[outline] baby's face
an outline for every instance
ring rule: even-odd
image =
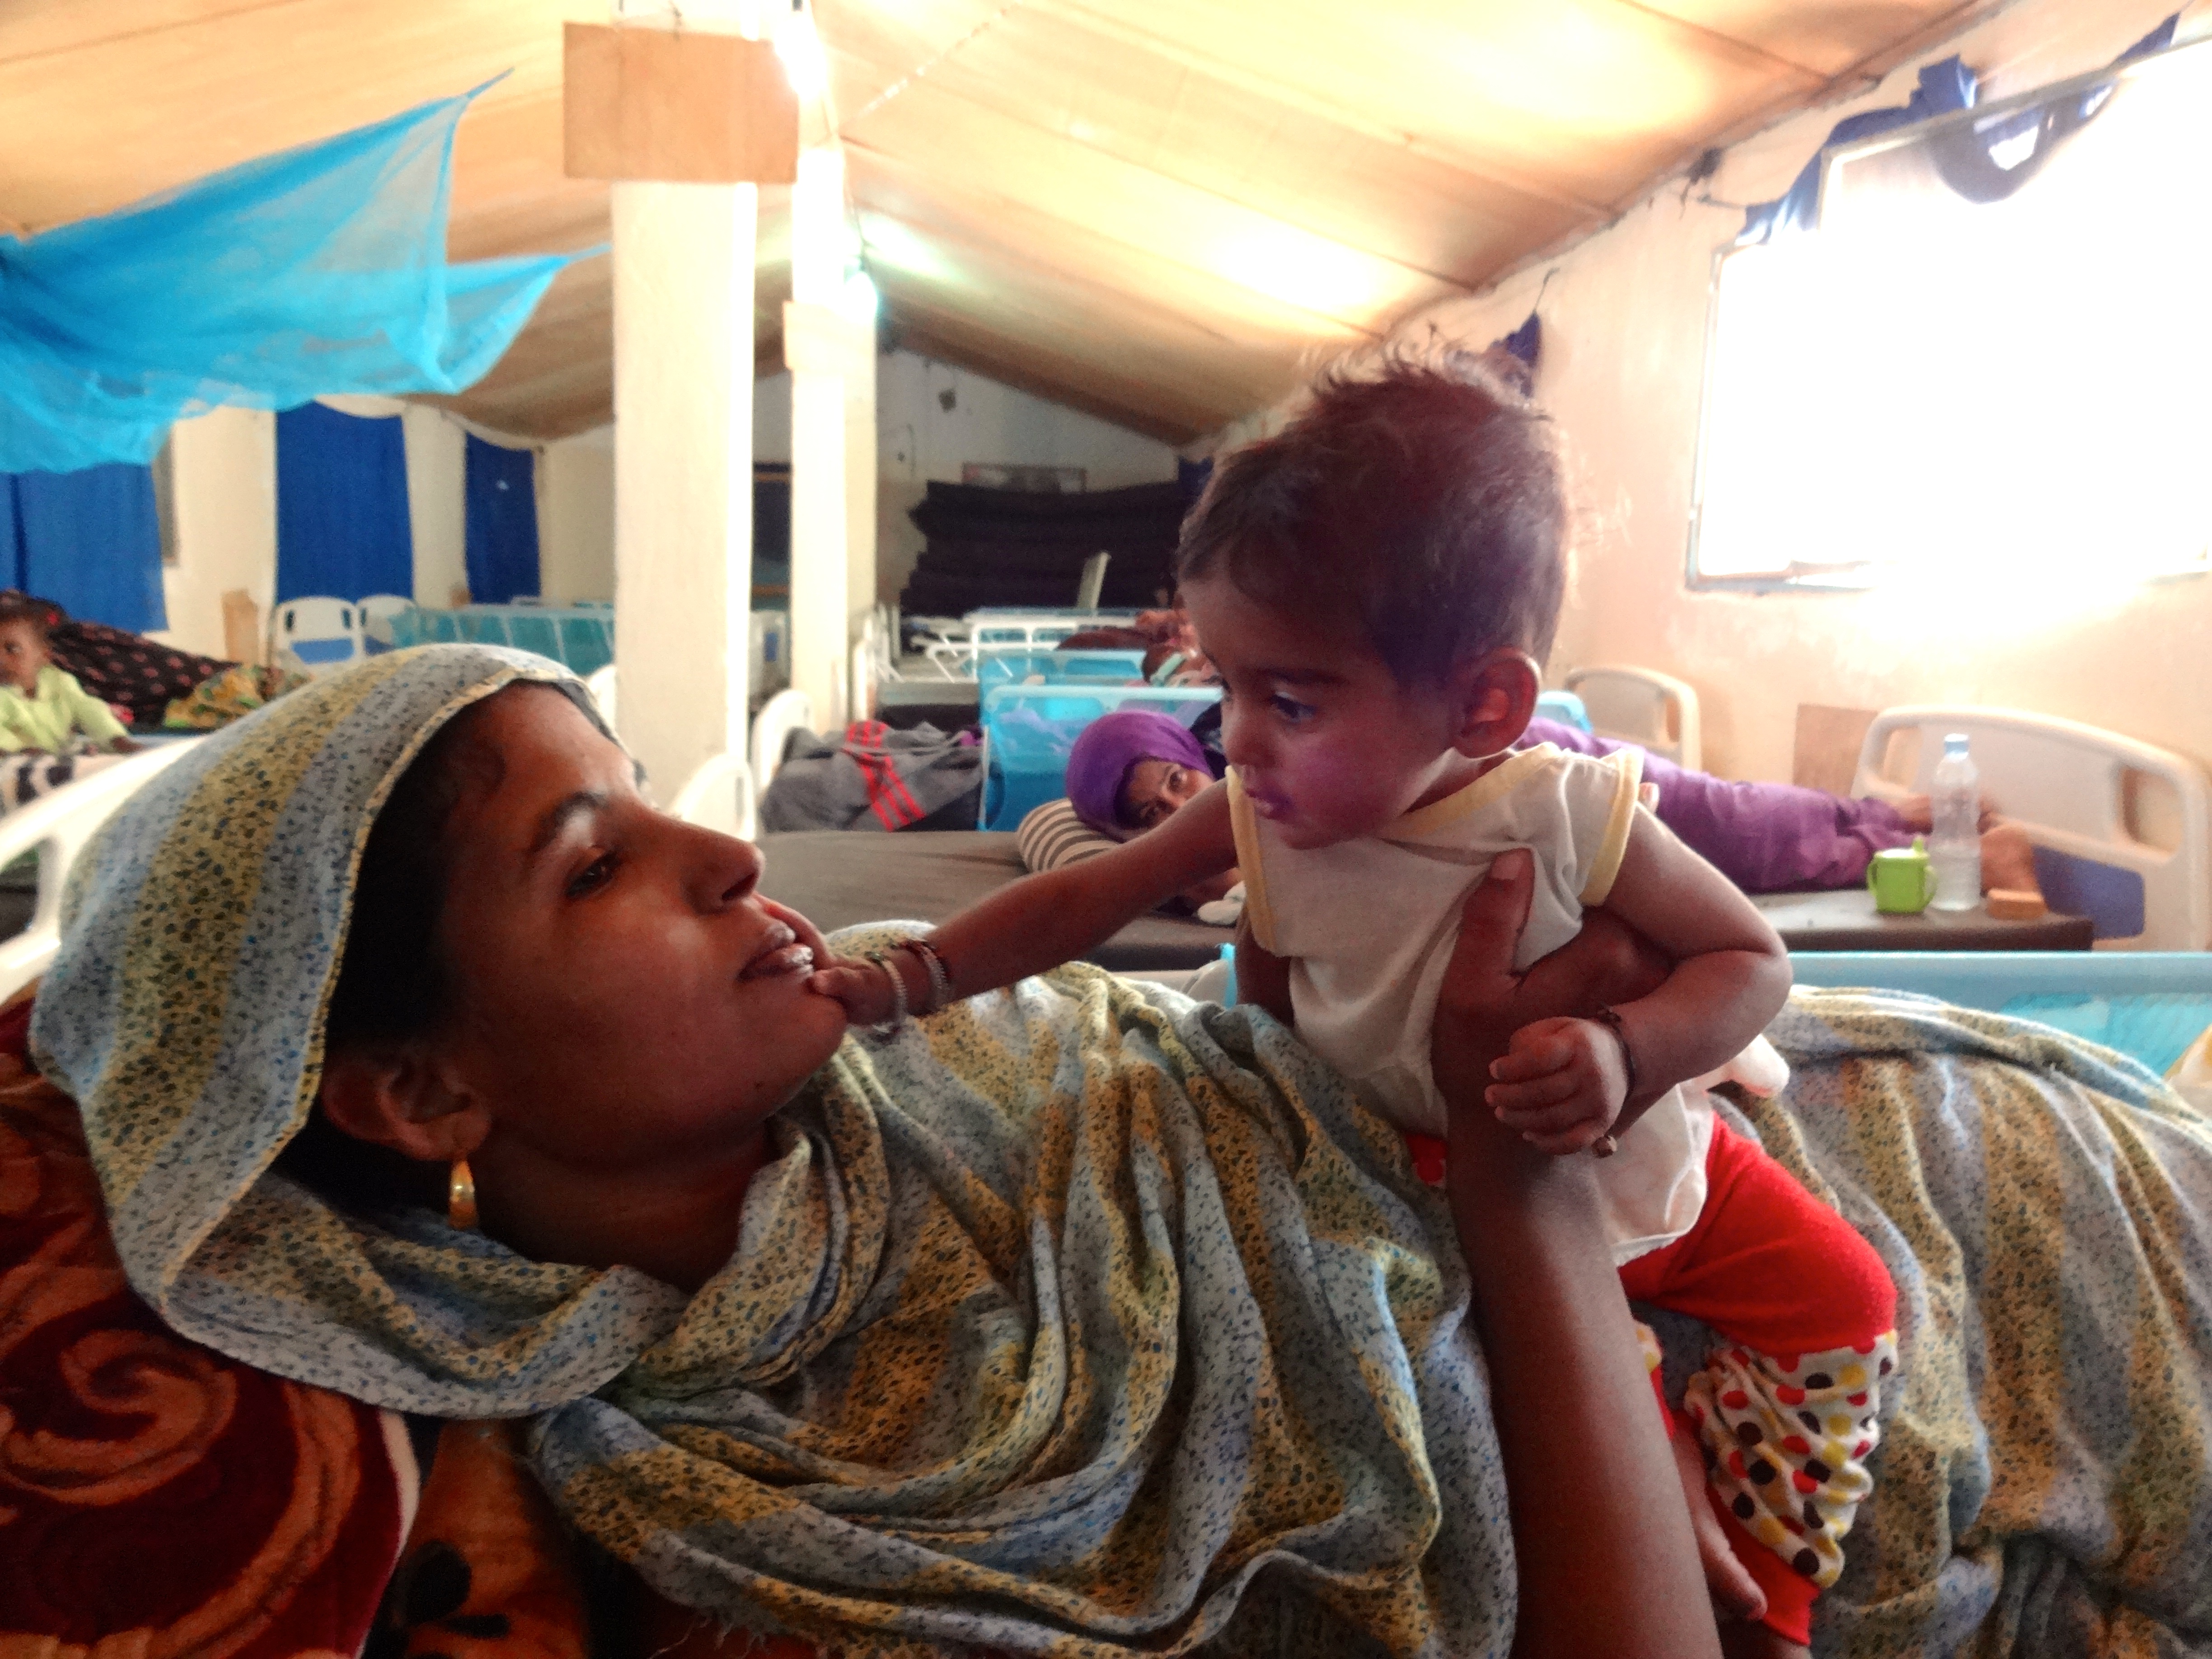
[[[39,672],[50,660],[44,641],[38,629],[27,622],[15,621],[0,623],[0,682],[27,693],[34,690]]]
[[[1291,848],[1310,848],[1378,832],[1429,796],[1450,773],[1468,764],[1454,746],[1459,722],[1449,696],[1401,687],[1381,657],[1367,647],[1353,621],[1334,630],[1261,605],[1223,576],[1185,584],[1183,592],[1202,648],[1224,678],[1224,746],[1255,809]]]

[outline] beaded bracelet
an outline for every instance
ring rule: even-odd
[[[1597,1011],[1591,1018],[1612,1031],[1620,1047],[1624,1064],[1626,1080],[1623,1105],[1636,1094],[1638,1085],[1638,1070],[1623,1018],[1615,1008],[1608,1006]],[[1612,1157],[1619,1149],[1619,1138],[1609,1130],[1599,1136],[1590,1147],[1594,1155],[1601,1158]]]
[[[927,969],[930,988],[929,1004],[920,1012],[925,1015],[934,1014],[948,1006],[952,1000],[950,969],[942,955],[929,939],[916,937],[903,941],[905,947],[912,951]]]
[[[902,976],[893,965],[887,952],[881,951],[867,951],[867,958],[882,970],[890,983],[894,1010],[889,1019],[873,1028],[875,1035],[886,1038],[896,1036],[903,1026],[908,1013],[908,996]]]
[[[1591,1018],[1609,1029],[1616,1038],[1623,1058],[1626,1085],[1623,1103],[1635,1096],[1638,1080],[1637,1066],[1623,1018],[1616,1009],[1608,1006],[1597,1011]]]

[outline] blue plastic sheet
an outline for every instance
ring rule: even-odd
[[[475,92],[313,144],[240,166],[114,214],[0,243],[0,471],[64,471],[110,461],[149,462],[174,421],[224,404],[287,410],[324,393],[456,392],[476,381],[500,358],[556,273],[583,253],[447,264],[444,252],[454,129]]]
[[[279,414],[276,439],[277,555],[276,597],[279,603],[311,595],[357,600],[374,593],[413,594],[413,546],[402,421],[396,417],[363,418],[311,404]]]
[[[465,567],[471,598],[478,605],[504,605],[519,597],[533,597],[540,592],[540,554],[535,502],[535,454],[531,449],[508,450],[470,434],[465,446]]]

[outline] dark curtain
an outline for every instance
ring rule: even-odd
[[[471,599],[479,604],[507,604],[518,596],[533,597],[540,593],[540,560],[534,482],[535,454],[531,449],[510,450],[470,435],[466,446],[465,562]]]
[[[0,554],[5,555],[8,586],[49,599],[71,615],[137,635],[166,628],[160,531],[151,470],[147,466],[116,464],[70,471],[0,475]]]
[[[312,595],[356,600],[372,593],[413,594],[413,550],[402,422],[398,418],[357,418],[313,403],[277,416],[277,603]]]

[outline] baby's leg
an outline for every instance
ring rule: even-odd
[[[1767,1626],[1799,1643],[1807,1641],[1812,1601],[1842,1569],[1841,1540],[1872,1485],[1864,1463],[1877,1441],[1880,1390],[1895,1367],[1894,1288],[1878,1256],[1849,1224],[1815,1199],[1753,1142],[1716,1122],[1705,1206],[1688,1236],[1622,1268],[1623,1286],[1631,1297],[1680,1311],[1711,1325],[1733,1346],[1716,1350],[1686,1390],[1685,1408],[1707,1452],[1714,1505],[1744,1562],[1768,1596]]]

